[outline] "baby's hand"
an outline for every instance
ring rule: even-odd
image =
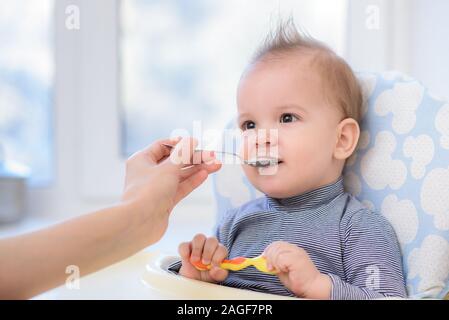
[[[189,278],[209,282],[220,282],[226,279],[228,275],[228,271],[220,268],[219,265],[227,256],[228,252],[225,246],[221,245],[215,237],[206,238],[203,234],[197,234],[191,242],[185,242],[180,244],[179,251],[182,261],[182,266],[179,272],[181,275]],[[206,265],[212,263],[211,269],[206,271],[199,271],[193,266],[192,262],[197,262],[200,261]]]
[[[305,250],[293,244],[282,241],[277,241],[269,245],[265,250],[263,254],[267,261],[267,266],[270,271],[277,270],[277,275],[283,284],[298,297],[314,299],[330,299],[331,283],[329,276],[320,273]]]

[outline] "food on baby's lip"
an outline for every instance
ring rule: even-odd
[[[253,266],[260,271],[265,273],[272,274],[278,273],[275,271],[269,271],[267,265],[265,257],[261,255],[260,256],[253,258],[238,257],[231,259],[227,260],[227,259],[223,260],[221,264],[220,263],[220,268],[227,270],[234,271],[239,271],[250,266]],[[192,263],[197,270],[204,271],[210,270],[212,266],[211,264],[205,265],[201,261],[197,261]]]
[[[277,165],[282,162],[278,158],[270,157],[258,157],[258,158],[247,160],[244,162],[247,164],[254,167],[266,167],[273,166]]]

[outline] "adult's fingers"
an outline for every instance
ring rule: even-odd
[[[164,161],[164,165],[172,168],[178,170],[183,167],[187,165],[191,165],[193,162],[194,151],[197,145],[198,145],[198,141],[194,138],[190,137],[184,137],[177,143],[175,147],[170,154],[169,158]]]
[[[219,160],[216,159],[215,152],[207,150],[200,151],[196,149],[198,142],[195,138],[189,137],[185,138],[182,138],[172,151],[169,158],[165,162],[177,168],[184,168],[189,166],[196,165],[206,164],[211,167],[216,168],[218,164],[221,164]]]
[[[189,194],[206,180],[208,175],[207,171],[203,170],[199,170],[201,171],[195,173],[180,183],[179,183],[176,195],[175,196],[174,203],[175,205]]]
[[[136,153],[136,155],[142,155],[144,160],[151,165],[155,165],[170,155],[170,149],[163,144],[168,144],[173,145],[177,144],[180,140],[180,138],[174,138],[172,139],[164,139],[158,140],[153,143],[142,150]]]
[[[168,139],[161,139],[156,141],[142,150],[139,151],[130,157],[130,159],[142,158],[147,164],[154,165],[159,163],[163,160],[167,160],[164,162],[173,166],[182,168],[187,166],[203,164],[208,164],[207,170],[216,171],[217,165],[221,163],[216,159],[213,151],[208,151],[196,152],[195,149],[199,143],[195,138],[189,137],[182,138],[180,137],[176,138]],[[163,144],[175,145],[173,150]]]
[[[213,173],[217,171],[221,168],[222,164],[217,160],[217,162],[216,163],[208,164],[204,163],[199,165],[196,165],[181,169],[180,176],[180,183],[194,174],[202,170],[205,170],[209,174]]]
[[[203,165],[198,165],[196,166],[192,166],[185,168],[181,169],[180,174],[180,182],[181,182],[198,172],[205,169]]]

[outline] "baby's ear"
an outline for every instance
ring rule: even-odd
[[[360,129],[358,124],[356,120],[351,118],[347,118],[342,120],[337,127],[337,137],[336,144],[334,152],[334,158],[341,160],[345,160],[351,156],[357,146],[360,134]]]

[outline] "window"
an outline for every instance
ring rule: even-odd
[[[293,16],[297,25],[303,27],[313,36],[327,43],[339,53],[344,55],[347,0],[330,1],[324,0],[274,0],[267,1],[251,0],[245,1],[233,0],[211,1],[207,0],[189,1],[178,0],[160,1],[128,0],[121,2],[121,33],[120,46],[123,140],[123,152],[128,155],[155,139],[170,136],[174,129],[184,129],[194,135],[194,121],[200,121],[201,133],[211,129],[222,129],[235,113],[235,98],[237,83],[244,68],[252,53],[269,29],[271,20],[273,25],[279,13],[283,17]]]
[[[7,159],[24,165],[31,169],[31,185],[38,185],[47,184],[52,178],[52,112],[51,107],[53,65],[52,50],[52,35],[51,30],[52,24],[53,0],[16,0],[16,1],[0,1],[0,67],[0,146],[4,149]]]

